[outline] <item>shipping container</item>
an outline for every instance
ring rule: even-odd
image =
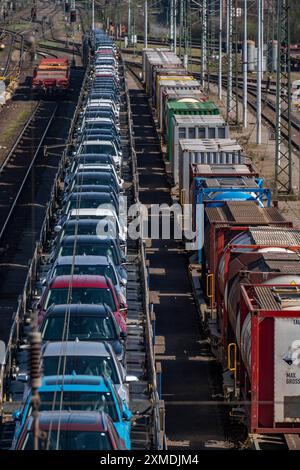
[[[178,86],[176,87],[184,86],[191,81],[194,85],[196,81],[199,85],[200,90],[200,83],[195,80],[191,75],[172,75],[159,73],[157,76],[156,94],[155,99],[155,105],[158,118],[160,115],[160,110],[162,95],[164,89],[169,86]]]
[[[143,50],[143,65],[145,72],[144,79],[146,87],[146,91],[150,94],[152,93],[153,81],[153,67],[164,68],[173,67],[182,68],[182,63],[179,57],[175,53],[170,51],[169,49],[162,48],[160,49],[147,49]]]
[[[196,80],[192,80],[184,83],[178,82],[173,85],[167,85],[166,82],[161,90],[162,91],[160,99],[159,127],[161,132],[163,132],[164,124],[164,120],[165,110],[167,103],[172,101],[185,102],[200,102],[208,100],[199,87],[200,83]]]
[[[173,101],[167,103],[165,110],[163,132],[164,140],[167,144],[168,141],[173,142],[172,126],[173,122],[173,117],[176,113],[176,115],[219,115],[220,113],[219,109],[212,101],[200,102],[191,102]]]
[[[192,76],[188,76],[185,68],[177,65],[173,65],[163,66],[159,65],[153,66],[152,71],[152,90],[151,94],[152,102],[153,106],[156,107],[156,99],[158,91],[159,81],[160,77],[164,76],[165,77],[171,77],[169,78],[177,77],[181,77],[183,78],[188,77],[187,81],[192,81]]]
[[[275,433],[280,432],[299,432],[300,423],[299,402],[299,386],[293,367],[295,358],[299,356],[296,352],[294,341],[299,341],[300,311],[299,299],[300,273],[300,231],[282,228],[250,227],[246,233],[240,235],[231,241],[220,260],[218,274],[217,319],[221,327],[221,343],[237,351],[231,358],[232,367],[236,369],[236,376],[238,387],[234,389],[235,396],[251,405],[244,408],[245,415],[250,412],[249,432]],[[248,284],[255,284],[255,288],[247,298],[242,299],[240,294],[249,289]],[[293,327],[284,322],[277,323],[277,318],[293,318]],[[280,347],[280,355],[276,349],[276,342],[284,344],[284,350]],[[296,377],[297,388],[287,386],[293,384]],[[277,397],[276,392],[279,376],[280,384]],[[265,310],[266,314],[259,316],[259,310]],[[292,311],[288,316],[281,310]],[[225,386],[225,396],[229,396]],[[290,369],[290,375],[285,372]],[[249,309],[251,303],[253,308]],[[293,297],[293,293],[298,295]]]
[[[225,139],[229,138],[229,126],[220,115],[204,116],[199,115],[195,116],[184,116],[175,114],[173,117],[172,130],[173,140],[168,139],[168,160],[172,162],[172,172],[175,184],[177,184],[179,180],[178,170],[179,140],[182,139]]]
[[[242,156],[242,148],[235,140],[229,139],[210,139],[206,140],[194,139],[183,139],[179,141],[179,185],[180,199],[182,204],[188,203],[189,199],[190,167],[190,165],[194,163],[203,164],[224,164],[237,165],[250,163],[246,156]]]
[[[250,414],[249,425],[249,432],[256,434],[282,433],[287,434],[294,433],[298,434],[300,429],[300,395],[299,391],[300,381],[299,354],[300,306],[300,280],[299,276],[289,276],[293,283],[275,279],[262,285],[241,285],[240,308],[240,316],[237,335],[240,362],[237,363],[237,374],[240,380],[239,385],[241,398],[251,403],[246,411]]]
[[[276,207],[260,207],[253,201],[241,201],[237,202],[229,201],[218,207],[206,207],[204,213],[205,218],[204,223],[204,240],[202,261],[203,275],[212,274],[215,279],[218,262],[227,244],[237,235],[248,230],[250,226],[263,226],[268,227],[275,226],[290,227],[293,225],[286,220]]]

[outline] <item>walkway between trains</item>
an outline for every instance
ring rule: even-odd
[[[206,341],[202,334],[188,274],[188,254],[180,243],[171,238],[170,240],[148,240],[147,257],[149,264],[151,296],[154,300],[154,309],[156,316],[156,335],[158,344],[156,360],[162,363],[162,397],[166,405],[166,432],[169,448],[179,448],[202,449],[209,446],[208,441],[224,441],[224,418],[222,409],[213,400],[213,396],[222,393],[219,366],[211,355]],[[171,205],[170,190],[164,169],[164,165],[154,124],[145,92],[137,88],[130,78],[127,83],[130,91],[131,106],[140,185],[140,202],[146,205],[167,203]]]

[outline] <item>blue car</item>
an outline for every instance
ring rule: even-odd
[[[67,375],[63,376],[60,375],[56,376],[47,376],[42,379],[42,385],[39,389],[40,399],[41,397],[40,411],[56,411],[60,409],[61,393],[63,393],[62,402],[62,410],[67,411],[90,411],[99,412],[103,411],[111,417],[119,437],[125,444],[127,450],[131,449],[130,435],[132,414],[125,402],[120,399],[113,384],[110,379],[96,376]],[[22,431],[28,417],[31,413],[31,392],[29,388],[25,394],[22,410],[14,411],[13,416],[16,423],[15,433],[12,448],[15,445]]]

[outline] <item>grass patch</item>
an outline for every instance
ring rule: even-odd
[[[24,124],[27,120],[32,112],[32,108],[30,107],[31,108],[20,110],[20,111],[15,117],[13,121],[9,122],[5,128],[1,131],[0,140],[2,145],[5,145],[6,141],[10,140],[13,136],[17,137],[19,133],[18,131],[20,127],[20,125]]]

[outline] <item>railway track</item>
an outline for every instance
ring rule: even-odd
[[[19,200],[20,196],[30,174],[30,172],[34,165],[49,128],[55,116],[58,106],[56,102],[40,102],[32,115],[29,119],[24,128],[15,145],[6,158],[0,169],[0,244],[7,227],[10,221],[14,210]]]
[[[43,223],[49,199],[61,156],[64,150],[68,134],[76,107],[84,73],[83,69],[79,69],[73,71],[71,87],[75,90],[73,95],[64,100],[41,102],[32,121],[7,162],[0,177],[0,220],[2,236],[0,246],[0,337],[7,344],[10,334],[19,298],[23,290],[28,271],[28,262],[34,253]],[[44,146],[52,146],[57,144],[57,148],[50,149],[44,155]]]
[[[146,293],[146,280],[145,263],[143,257],[143,246],[140,240],[128,241],[128,259],[127,266],[128,276],[127,291],[128,313],[128,323],[126,347],[127,352],[126,356],[128,373],[135,374],[140,378],[139,382],[130,384],[130,402],[131,408],[135,413],[134,424],[131,437],[133,449],[149,449],[158,448],[157,438],[159,434],[156,429],[158,423],[157,406],[153,383],[154,366],[151,361],[152,355],[152,346],[151,327],[149,330],[149,314]],[[125,189],[129,205],[136,202],[136,189],[133,152],[130,126],[131,120],[127,111],[127,92],[124,81],[121,80],[123,95],[120,118],[122,151],[123,155],[122,176],[125,182]],[[45,243],[39,252],[41,256],[37,273],[32,276],[31,287],[28,291],[27,307],[30,303],[30,295],[35,291],[36,281],[44,277],[45,273],[44,269],[49,269],[49,265],[45,265],[50,244],[45,239]],[[10,449],[14,426],[9,417],[0,429],[0,449]],[[9,387],[9,394],[12,400],[12,407],[4,407],[10,410],[17,406],[22,397],[22,386],[13,380]],[[27,364],[27,355],[18,350],[14,355],[21,370],[26,370]],[[4,298],[0,284],[0,310],[5,306],[1,303]],[[55,209],[57,201],[52,199],[50,205]],[[10,295],[16,297],[16,289],[14,284],[14,292]],[[45,202],[46,194],[43,190],[43,198]],[[51,239],[51,229],[47,236]],[[26,231],[21,238],[26,237]],[[49,178],[46,183],[49,187]],[[24,261],[24,253],[21,257]],[[8,289],[6,284],[6,295]],[[7,295],[5,301],[7,306]]]

